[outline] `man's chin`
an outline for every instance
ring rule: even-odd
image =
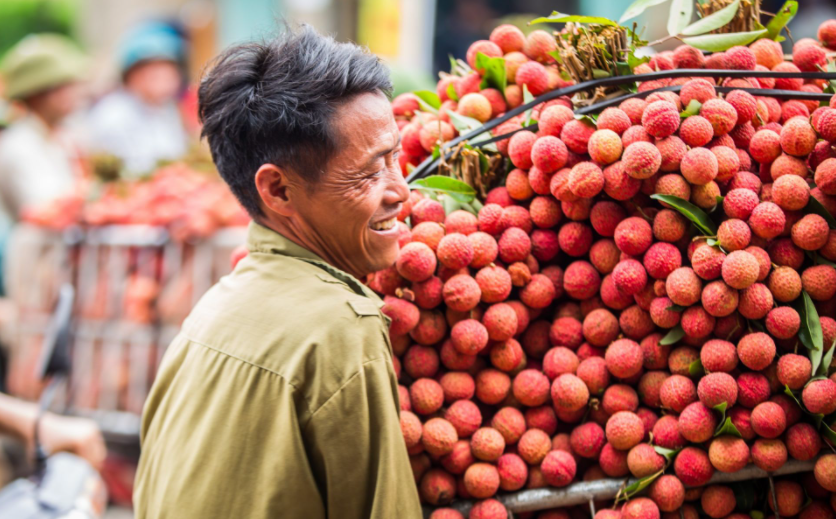
[[[386,269],[394,265],[397,259],[399,248],[397,244],[393,248],[381,251],[370,260],[370,273],[372,273]]]

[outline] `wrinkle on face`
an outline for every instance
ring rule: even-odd
[[[388,100],[380,94],[363,94],[345,102],[338,110],[332,126],[340,137],[336,153],[326,166],[325,171],[306,199],[299,201],[300,221],[296,222],[299,230],[325,260],[356,276],[361,276],[386,266],[386,262],[395,261],[390,246],[370,228],[370,223],[386,219],[397,214],[408,193],[398,162],[399,134]]]

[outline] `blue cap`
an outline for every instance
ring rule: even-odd
[[[157,22],[148,22],[135,28],[125,37],[120,46],[119,53],[120,70],[124,73],[141,61],[152,60],[162,60],[179,62],[183,59],[184,47],[183,39],[172,26]]]

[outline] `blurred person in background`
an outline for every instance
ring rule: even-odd
[[[182,64],[184,56],[184,41],[172,26],[160,23],[148,23],[138,27],[126,37],[120,50],[121,87],[98,101],[89,114],[90,138],[93,151],[114,155],[123,161],[125,167],[132,173],[145,173],[150,171],[162,160],[174,160],[184,155],[187,149],[187,139],[177,101],[184,83]]]
[[[0,66],[5,80],[5,94],[10,100],[24,106],[24,115],[0,134],[0,195],[8,220],[17,221],[23,209],[43,205],[57,198],[72,194],[78,180],[82,177],[83,169],[78,149],[64,131],[63,122],[80,107],[83,96],[80,84],[87,72],[86,58],[70,39],[56,34],[29,35],[8,51]]]

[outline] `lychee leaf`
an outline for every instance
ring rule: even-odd
[[[680,113],[680,117],[684,119],[691,116],[699,114],[702,105],[697,99],[692,99],[687,106],[685,110]]]
[[[784,385],[784,394],[788,396],[805,412],[807,412],[806,410],[799,400],[797,396],[788,385]]]
[[[458,103],[459,99],[459,98],[454,85],[451,81],[450,85],[449,83],[447,89],[447,94],[448,98]]]
[[[825,421],[821,421],[821,429],[822,435],[832,443],[836,444],[836,433]]]
[[[823,349],[823,337],[821,323],[817,311],[813,302],[809,295],[806,291],[802,291],[802,295],[794,301],[794,305],[801,318],[801,325],[798,334],[800,340],[811,352],[812,372],[815,373],[820,362]],[[818,353],[817,358],[812,354],[817,351]]]
[[[725,412],[728,406],[728,402],[721,402],[721,403],[714,406],[713,405],[713,409],[719,412],[720,412],[722,417],[725,418]]]
[[[444,196],[441,200],[442,204],[445,214],[449,215],[453,212],[461,208],[461,203],[452,196]]]
[[[484,124],[476,119],[465,116],[448,109],[445,111],[449,114],[450,122],[453,125],[460,135],[464,135],[471,132],[471,131],[482,127]],[[492,136],[488,130],[470,138],[470,143],[477,146],[478,142],[476,139],[484,137],[483,141],[492,138]],[[496,145],[492,143],[484,146],[484,149],[491,151],[497,151]]]
[[[757,510],[752,510],[749,512],[749,516],[753,519],[763,519],[765,518],[765,514],[761,511]]]
[[[619,24],[612,20],[602,17],[578,15],[570,15],[556,11],[553,11],[550,16],[537,18],[529,22],[529,25],[544,23],[568,23],[566,22],[580,23],[595,24],[613,26],[619,26]]]
[[[836,229],[836,219],[814,196],[810,196],[804,211],[805,214],[814,213],[823,217],[827,222],[830,229]]]
[[[698,229],[708,236],[715,236],[717,233],[717,226],[702,209],[681,198],[672,195],[662,194],[652,194],[651,198],[666,203],[678,211],[696,225]]]
[[[665,308],[666,311],[682,312],[689,307],[673,304]]]
[[[705,370],[702,364],[700,359],[696,359],[696,360],[692,362],[689,366],[689,376],[696,377],[701,376],[705,374]]]
[[[777,12],[770,22],[766,25],[767,33],[767,37],[771,39],[776,40],[783,28],[793,19],[797,12],[798,8],[798,2],[795,0],[788,0]]]
[[[413,181],[409,186],[413,189],[448,195],[448,197],[463,203],[469,203],[475,198],[476,194],[475,190],[469,185],[459,180],[449,177],[438,175],[435,175]]]
[[[504,97],[507,83],[505,64],[505,59],[501,57],[490,57],[481,52],[477,52],[475,63],[476,67],[479,71],[483,71],[483,78],[480,87],[481,89],[490,88],[494,88],[500,91]]]
[[[671,5],[667,24],[667,28],[669,35],[674,36],[679,34],[683,29],[689,25],[693,14],[693,2],[690,0],[673,0]]]
[[[708,52],[718,52],[728,50],[730,47],[747,45],[767,33],[765,28],[763,30],[733,33],[711,34],[682,38],[681,41],[686,44]]]
[[[623,23],[626,21],[639,15],[649,7],[657,5],[665,2],[668,0],[635,0],[625,11],[619,19],[619,23]]]
[[[659,471],[648,476],[646,476],[634,482],[619,492],[620,493],[616,496],[615,503],[617,504],[621,501],[626,501],[641,492],[648,487],[658,478],[664,473],[664,469]]]
[[[829,369],[833,361],[834,351],[836,351],[836,340],[835,338],[827,352],[823,355],[819,371],[816,375],[827,377]]]
[[[667,462],[670,462],[681,449],[670,449],[659,446],[653,446],[654,450],[660,455],[666,458]]]
[[[730,417],[726,417],[725,419],[715,432],[713,437],[717,437],[723,435],[731,435],[742,439],[742,435],[733,423]]]
[[[727,25],[733,19],[739,8],[740,0],[735,0],[731,4],[689,25],[682,29],[680,34],[687,36],[703,35]]]
[[[422,102],[435,110],[435,114],[437,111],[441,106],[441,101],[437,93],[427,90],[413,91],[414,95],[419,98],[419,104]]]
[[[684,337],[685,333],[681,325],[677,325],[668,332],[658,343],[663,346],[675,344]]]

